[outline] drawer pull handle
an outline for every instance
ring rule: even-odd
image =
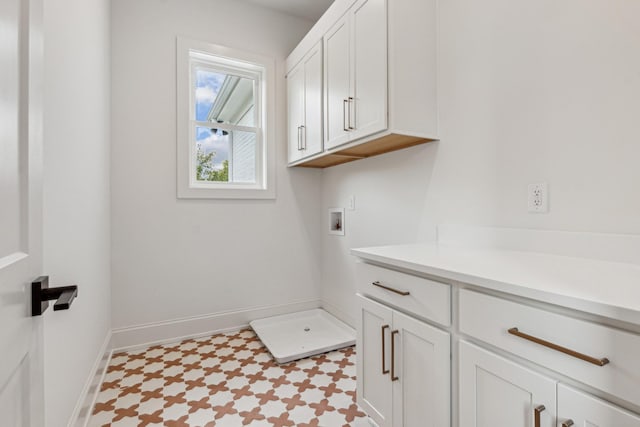
[[[508,330],[508,333],[549,348],[563,353],[598,366],[603,366],[611,362],[606,358],[598,359],[575,351],[527,334],[520,332],[517,327],[515,327]]]
[[[395,330],[391,332],[391,381],[395,381],[399,380],[399,377],[395,375],[395,340],[394,336],[399,333],[399,330]]]
[[[561,424],[562,427],[570,427],[574,425],[574,424],[573,420],[569,419]]]
[[[410,291],[402,291],[383,285],[378,281],[372,282],[372,285],[389,291],[393,292],[402,296],[406,296],[410,295]]]
[[[381,331],[382,351],[382,374],[388,374],[389,370],[384,368],[386,364],[385,357],[385,351],[386,353],[385,344],[385,330],[389,328],[389,325],[384,325],[381,327]]]
[[[544,405],[541,405],[534,408],[534,426],[536,427],[540,427],[540,413],[546,409]]]

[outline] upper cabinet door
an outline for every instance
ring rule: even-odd
[[[289,162],[293,162],[302,158],[302,133],[304,122],[304,63],[300,63],[287,75],[288,123],[288,145],[289,149],[288,156]]]
[[[301,133],[303,152],[303,156],[305,157],[322,152],[323,148],[323,131],[322,127],[323,107],[322,98],[322,82],[323,78],[322,69],[322,43],[318,42],[314,48],[310,51],[304,60],[304,127]]]
[[[325,149],[329,149],[348,142],[350,137],[348,125],[349,101],[351,94],[350,81],[351,77],[350,60],[351,55],[350,30],[350,14],[347,13],[324,35],[325,81]]]
[[[556,382],[544,376],[480,348],[462,341],[459,347],[459,425],[478,427],[555,427],[556,415]],[[540,423],[535,422],[537,416]]]
[[[352,7],[352,92],[348,105],[349,109],[348,120],[351,140],[368,136],[387,129],[387,0],[360,0]]]
[[[640,417],[639,417],[613,405],[573,389],[562,384],[558,384],[558,421],[560,426],[591,427],[640,427]]]

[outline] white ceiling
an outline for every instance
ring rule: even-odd
[[[320,17],[333,2],[333,0],[246,0],[249,2],[264,7],[269,8],[288,14],[316,22]]]

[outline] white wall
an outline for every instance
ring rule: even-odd
[[[112,160],[113,326],[118,328],[182,318],[319,299],[320,219],[320,171],[286,169],[286,121],[284,59],[313,23],[234,0],[112,0],[112,57],[113,135]],[[176,35],[273,56],[277,61],[277,195],[276,201],[176,200]]]
[[[45,0],[44,21],[45,54],[44,63],[45,78],[44,131],[44,273],[50,275],[51,285],[78,284],[79,294],[68,311],[53,312],[52,306],[44,315],[45,355],[45,417],[47,426],[56,427],[67,425],[110,329],[110,278],[109,115],[109,86],[110,72],[109,49],[109,0]]]
[[[638,195],[640,147],[637,134],[640,111],[640,57],[637,43],[640,38],[640,3],[623,0],[586,0],[522,2],[506,0],[447,0],[439,5],[439,105],[441,142],[325,170],[323,177],[323,207],[346,206],[348,194],[355,194],[357,210],[347,216],[346,237],[323,236],[323,301],[337,310],[353,317],[354,259],[346,253],[349,247],[433,239],[435,224],[443,223],[555,230],[640,234],[640,199]],[[541,215],[526,213],[527,184],[547,181],[550,193],[550,213]]]

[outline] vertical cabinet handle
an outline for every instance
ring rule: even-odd
[[[298,126],[297,131],[297,147],[298,151],[302,150],[301,143],[301,126]]]
[[[352,126],[352,111],[353,107],[352,106],[354,99],[353,97],[348,97],[348,128],[349,130],[353,130],[356,128]]]
[[[534,427],[540,427],[540,413],[546,409],[544,405],[540,405],[534,408]]]
[[[395,335],[399,333],[398,329],[393,331],[391,333],[391,381],[395,381],[399,379],[399,377],[395,375]],[[535,426],[538,427],[540,426]]]
[[[346,132],[350,131],[349,130],[347,127],[347,123],[346,125],[347,119],[346,120],[347,109],[348,99],[343,99],[343,130]]]
[[[389,328],[389,325],[383,325],[381,328],[381,332],[382,352],[382,374],[384,375],[389,373],[389,369],[385,369],[386,365],[385,354],[386,351],[385,346],[385,330]]]
[[[306,138],[306,129],[305,125],[301,125],[300,127],[301,131],[301,144],[302,150],[306,150],[307,149]]]
[[[569,419],[567,420],[560,425],[563,427],[570,427],[574,425],[574,424],[573,420]]]

